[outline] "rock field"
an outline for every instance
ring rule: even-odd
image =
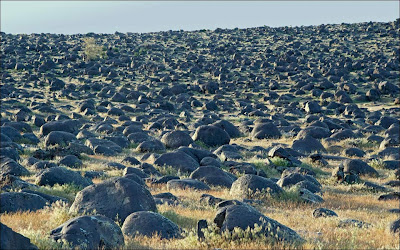
[[[399,19],[386,23],[377,22],[276,28],[268,27],[144,33],[86,34],[69,35],[51,34],[1,34],[1,108],[0,127],[1,249],[60,249],[74,247],[80,249],[200,249],[248,249],[267,248],[334,249],[399,248],[400,156]]]

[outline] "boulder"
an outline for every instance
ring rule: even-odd
[[[189,146],[193,141],[189,134],[183,131],[171,131],[173,132],[169,132],[163,135],[161,139],[161,142],[165,144],[166,148],[177,148],[181,146]]]
[[[46,123],[40,127],[40,134],[44,136],[48,135],[50,132],[55,131],[62,131],[70,133],[75,134],[79,131],[80,122],[76,120],[62,120],[60,121],[54,121]]]
[[[230,140],[230,136],[229,135],[226,131],[219,127],[211,125],[204,125],[197,128],[192,138],[193,138],[194,141],[200,141],[204,143],[206,145],[210,147],[218,146],[226,144],[229,144]]]
[[[124,239],[123,234],[120,228],[113,220],[101,215],[95,215],[91,216],[82,216],[70,219],[50,232],[50,238],[56,241],[65,241],[68,243],[69,247],[83,249],[108,249],[122,247],[124,244]]]
[[[277,127],[271,122],[266,122],[268,123],[257,123],[253,129],[251,133],[251,137],[254,139],[273,139],[280,138],[281,136],[281,134]]]
[[[139,211],[131,214],[126,218],[122,226],[122,232],[126,235],[131,237],[135,237],[137,235],[151,237],[156,234],[162,239],[168,239],[180,237],[180,231],[178,226],[170,220],[161,215],[160,214],[148,211]]]
[[[70,208],[70,212],[77,212],[82,213],[96,210],[96,212],[109,218],[114,219],[119,218],[122,222],[131,213],[139,211],[156,211],[156,206],[153,198],[148,190],[143,186],[127,178],[121,177],[112,178],[97,184],[89,186],[77,193],[75,200]]]
[[[325,208],[318,208],[313,211],[313,216],[314,218],[325,217],[337,217],[338,215],[333,211],[329,209]]]
[[[122,148],[120,146],[113,142],[108,140],[102,139],[92,138],[90,138],[86,140],[85,145],[87,146],[94,151],[95,154],[100,154],[108,156],[113,156],[117,154],[122,152]]]
[[[66,145],[70,142],[76,140],[77,140],[74,134],[62,131],[52,131],[46,136],[45,140],[45,144],[46,146],[55,145]]]
[[[155,160],[154,164],[159,166],[161,167],[166,166],[170,166],[179,170],[182,172],[191,172],[193,171],[200,166],[198,162],[192,157],[185,153],[181,151],[177,151],[175,152],[165,153]]]
[[[316,152],[324,152],[326,151],[323,145],[316,139],[310,136],[306,136],[306,137],[300,139],[294,140],[292,145],[292,149],[298,151],[302,153],[308,153],[308,154]]]
[[[232,185],[230,190],[230,194],[235,197],[243,199],[247,198],[251,198],[258,192],[266,192],[273,195],[282,193],[283,191],[281,187],[280,187],[274,182],[266,178],[260,176],[249,174],[245,174],[237,179]]]
[[[374,176],[378,176],[378,172],[373,168],[369,165],[363,161],[358,159],[348,159],[350,160],[345,160],[343,163],[344,168],[344,172],[350,172],[359,175],[365,175]]]
[[[48,168],[41,171],[37,174],[36,180],[36,184],[41,186],[48,185],[53,186],[56,184],[62,185],[65,184],[70,184],[75,185],[81,187],[86,187],[92,184],[91,180],[88,179],[84,177],[78,172],[73,171],[63,167],[51,167],[53,168]]]
[[[277,241],[282,241],[288,244],[298,244],[304,241],[295,231],[284,225],[266,216],[259,212],[254,208],[249,205],[242,203],[236,204],[232,204],[226,203],[227,205],[222,207],[218,210],[214,220],[217,226],[222,232],[227,231],[232,232],[235,228],[239,228],[245,231],[248,227],[254,229],[256,223],[261,229],[258,233],[266,236],[267,237],[271,237],[272,240]]]
[[[41,209],[45,207],[48,201],[42,197],[36,194],[27,193],[23,192],[5,192],[0,194],[0,198],[1,202],[0,211],[2,213],[6,212],[29,211],[35,211]]]
[[[143,142],[138,145],[136,149],[137,151],[142,153],[149,152],[158,152],[165,151],[165,147],[162,143],[161,141],[153,139],[154,140],[148,140]]]
[[[30,242],[30,239],[18,233],[13,231],[13,230],[2,223],[0,223],[0,239],[1,237],[0,245],[0,249],[9,250],[13,249],[18,250],[16,249],[33,250],[37,250],[38,248]]]
[[[82,166],[83,164],[81,160],[77,157],[74,155],[68,155],[64,157],[59,161],[59,165],[62,165],[73,168],[78,168]]]
[[[220,186],[230,188],[232,184],[237,178],[233,174],[229,173],[228,173],[217,167],[213,166],[201,166],[191,173],[190,178],[199,180],[209,185],[216,186]]]
[[[1,157],[0,160],[0,173],[9,175],[8,174],[16,176],[25,176],[30,174],[28,170],[24,167],[22,166],[14,160],[10,158],[6,157]]]
[[[229,138],[234,138],[242,136],[241,135],[241,133],[239,129],[230,122],[225,120],[221,120],[211,124],[214,126],[220,127],[222,129],[231,137]]]
[[[210,187],[206,184],[198,180],[192,179],[172,179],[167,182],[167,188],[168,190],[181,189],[186,189],[188,188],[198,190],[210,190]]]

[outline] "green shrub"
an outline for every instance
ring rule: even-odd
[[[32,190],[40,192],[45,194],[57,196],[64,198],[66,198],[69,202],[73,202],[75,198],[75,196],[82,188],[72,184],[64,184],[62,185],[56,184],[53,186],[43,186],[31,188]]]
[[[96,44],[96,42],[94,38],[87,38],[83,39],[83,52],[85,56],[85,60],[87,61],[96,60],[100,58],[105,58],[106,56],[104,49],[103,51],[103,46]]]
[[[383,160],[381,159],[374,159],[370,161],[369,164],[372,167],[378,169],[385,169],[385,164]]]
[[[271,161],[274,165],[282,167],[289,167],[290,164],[288,160],[278,157],[274,157],[270,159],[272,160]]]
[[[256,169],[261,170],[263,170],[266,174],[268,178],[274,177],[279,178],[281,174],[280,175],[279,171],[274,168],[273,168],[265,163],[266,162],[258,161],[253,162],[253,163]]]
[[[192,228],[196,227],[197,223],[197,220],[192,218],[183,216],[176,213],[175,211],[171,210],[166,210],[168,211],[161,212],[159,213],[170,220],[179,226],[183,228],[189,229]]]

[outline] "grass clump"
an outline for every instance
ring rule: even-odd
[[[208,150],[210,149],[210,147],[202,141],[199,140],[194,143],[196,144],[202,148]]]
[[[96,60],[100,58],[105,58],[106,56],[104,49],[103,51],[103,46],[97,44],[95,39],[91,37],[87,38],[86,37],[83,41],[83,49],[84,57],[86,61]]]
[[[164,211],[160,211],[160,214],[167,218],[179,226],[183,228],[188,229],[196,227],[198,221],[192,218],[180,215],[175,212],[176,211],[170,210],[166,210]]]
[[[281,167],[288,167],[290,166],[290,162],[288,160],[278,157],[274,157],[270,159],[272,163],[276,166]]]
[[[370,161],[369,164],[372,167],[376,169],[385,169],[386,165],[382,159],[374,159]]]
[[[131,142],[127,148],[130,149],[136,149],[138,147],[139,143],[137,143]]]
[[[257,170],[263,170],[266,174],[268,178],[274,177],[275,178],[279,178],[281,175],[279,171],[274,168],[273,168],[265,163],[265,162],[260,161],[256,161],[252,163],[254,164],[254,165]]]
[[[184,173],[182,173],[179,169],[173,168],[175,167],[165,165],[163,166],[154,165],[154,166],[163,176],[168,175],[177,176],[185,178],[189,177],[188,176],[188,174]]]
[[[356,147],[357,147],[364,150],[367,149],[372,149],[377,147],[378,146],[379,146],[378,142],[369,141],[367,138],[351,138],[343,141],[344,145],[350,145]]]
[[[303,162],[300,166],[301,167],[312,171],[316,174],[317,178],[318,176],[322,176],[329,175],[329,174],[317,167],[313,167],[313,166],[307,163]]]
[[[38,249],[50,250],[57,249],[71,249],[71,248],[65,240],[63,241],[56,241],[39,231],[31,229],[32,228],[28,228],[20,231],[20,233],[31,240],[31,243],[38,247]]]
[[[46,194],[60,197],[65,198],[70,202],[74,201],[76,195],[82,188],[72,184],[64,184],[62,185],[56,184],[53,186],[43,186],[31,188],[34,191],[40,192]]]

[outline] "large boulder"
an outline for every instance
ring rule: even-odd
[[[74,155],[68,155],[59,160],[59,164],[62,165],[73,168],[78,168],[82,166],[83,164],[83,163],[79,158]]]
[[[220,186],[230,188],[233,182],[237,179],[234,175],[214,166],[201,166],[191,173],[190,178],[199,180],[206,183],[206,184],[216,186]]]
[[[241,136],[241,133],[239,129],[230,122],[226,120],[221,120],[211,124],[214,126],[215,126],[219,127],[227,132],[230,137],[233,138]]]
[[[166,166],[170,166],[179,170],[182,172],[191,172],[193,171],[200,166],[198,162],[192,157],[185,153],[181,151],[177,151],[175,152],[165,153],[155,160],[154,164],[157,165],[161,167]]]
[[[207,145],[211,147],[229,144],[230,140],[230,136],[229,135],[226,131],[219,127],[211,125],[204,125],[197,128],[193,137],[192,137],[194,141],[200,141]]]
[[[304,137],[293,141],[292,148],[293,149],[299,152],[304,153],[324,152],[326,151],[323,145],[316,139],[308,135]]]
[[[82,216],[70,219],[50,232],[50,237],[54,240],[59,241],[65,241],[68,243],[69,247],[83,249],[108,249],[120,247],[124,245],[124,239],[123,234],[119,226],[112,220],[104,216],[98,215],[93,216]]]
[[[16,176],[25,176],[30,174],[28,170],[24,167],[22,166],[14,160],[10,158],[6,157],[1,157],[0,160],[0,173],[3,174],[8,174]]]
[[[148,211],[140,211],[131,214],[126,218],[122,226],[122,232],[126,235],[132,237],[139,235],[150,237],[156,234],[162,239],[167,239],[176,238],[180,236],[180,231],[178,226],[170,220],[161,215],[160,214]]]
[[[221,207],[217,212],[214,221],[218,227],[222,232],[227,231],[232,232],[235,228],[239,228],[245,231],[248,227],[254,229],[256,223],[261,229],[258,233],[266,236],[267,237],[271,237],[272,240],[277,241],[282,241],[288,244],[295,244],[303,242],[303,240],[295,231],[284,225],[264,215],[249,205],[243,203],[237,202],[239,204],[232,204],[226,201],[226,206]]]
[[[63,120],[59,121],[54,121],[46,123],[40,127],[40,134],[44,136],[48,135],[50,132],[55,131],[62,131],[71,133],[75,134],[78,132],[80,124],[80,122],[76,120]]]
[[[95,154],[100,154],[108,156],[113,156],[117,154],[122,152],[122,148],[120,146],[113,142],[108,140],[102,139],[92,138],[90,138],[86,140],[85,145],[87,146],[94,151]]]
[[[399,234],[400,232],[400,219],[398,219],[394,221],[390,224],[390,232],[395,234]]]
[[[251,137],[254,139],[267,139],[280,138],[281,136],[281,134],[277,127],[271,122],[268,122],[264,123],[257,123],[253,129],[251,133]]]
[[[260,176],[249,174],[245,174],[236,180],[232,185],[230,190],[230,194],[236,198],[245,199],[252,198],[259,192],[266,192],[270,194],[278,194],[283,192],[283,189],[277,185],[274,181],[268,179]]]
[[[97,213],[113,219],[119,218],[122,222],[131,213],[139,211],[156,211],[156,205],[150,192],[143,186],[130,179],[122,177],[117,177],[105,181],[101,183],[89,186],[77,193],[75,200],[70,209],[71,212],[77,212],[82,213],[96,210]]]
[[[27,250],[34,250],[38,249],[36,246],[31,243],[29,238],[27,238],[22,235],[18,233],[13,231],[13,230],[2,223],[0,223],[0,249],[9,250],[15,249],[16,250],[20,249]]]
[[[277,185],[281,187],[289,187],[297,184],[304,181],[312,183],[320,189],[321,185],[314,177],[306,174],[302,174],[294,172],[295,173],[290,173],[286,175],[282,175],[280,179],[278,180]],[[309,190],[312,191],[314,190]]]
[[[210,190],[210,187],[206,184],[198,180],[192,179],[172,179],[167,182],[167,186],[168,190],[181,189],[189,189],[187,188],[198,190]]]
[[[217,156],[209,151],[204,149],[200,149],[188,147],[181,147],[176,151],[181,152],[183,152],[190,156],[198,162],[201,162],[203,158],[208,157],[217,158]]]
[[[346,160],[343,162],[344,172],[346,172],[353,173],[359,175],[363,175],[378,176],[378,172],[373,168],[369,165],[363,161],[358,159],[348,159],[350,160]]]
[[[12,140],[13,142],[17,142],[23,138],[19,131],[13,127],[9,126],[1,126],[0,128],[0,132],[2,135],[2,141],[6,141],[6,138],[8,138]]]
[[[62,185],[65,184],[71,184],[82,187],[86,187],[92,184],[91,180],[88,179],[82,176],[79,172],[73,171],[63,167],[52,167],[43,170],[38,173],[37,176],[36,180],[36,184],[41,186],[48,185],[53,186],[56,184]]]
[[[156,152],[165,151],[165,147],[160,140],[153,139],[151,140],[144,141],[137,146],[136,150],[143,153],[146,152]]]
[[[161,139],[161,142],[163,142],[167,148],[177,148],[181,146],[189,146],[193,141],[189,134],[183,131],[171,131],[173,132],[169,132],[163,135]]]
[[[55,145],[66,145],[70,142],[76,140],[77,140],[75,135],[74,134],[62,131],[52,131],[46,136],[45,140],[45,144],[46,146]]]
[[[36,194],[27,193],[23,192],[6,192],[0,194],[0,212],[2,213],[6,212],[29,211],[35,211],[41,209],[45,207],[48,201],[42,197]]]

